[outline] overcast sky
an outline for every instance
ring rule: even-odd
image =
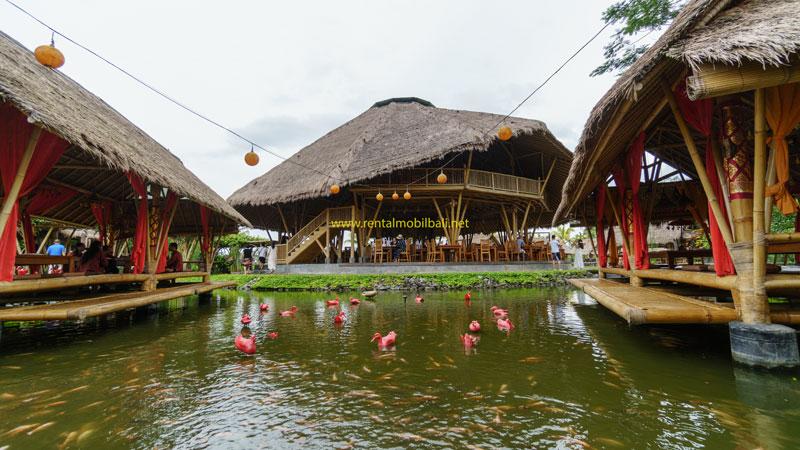
[[[600,13],[615,0],[547,1],[290,1],[282,2],[248,1],[224,2],[161,0],[115,1],[13,0],[41,20],[194,109],[287,157],[370,107],[374,102],[392,97],[418,96],[439,107],[507,114],[568,57],[603,26]],[[83,50],[56,36],[56,46],[65,54],[66,63],[60,70],[100,97],[180,158],[186,166],[224,197],[281,161],[260,151],[261,163],[252,168],[242,161],[249,145],[178,108]],[[592,78],[587,74],[603,61],[602,48],[613,31],[610,27],[514,115],[544,121],[556,136],[572,151],[592,107],[614,82],[615,75]],[[2,0],[0,4],[0,29],[31,49],[50,41],[49,31]]]

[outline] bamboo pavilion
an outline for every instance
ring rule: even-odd
[[[629,283],[624,285],[604,279],[578,282],[597,299],[632,323],[730,323],[732,351],[737,362],[770,367],[799,364],[795,330],[772,323],[797,324],[800,320],[800,305],[795,301],[800,274],[788,267],[766,265],[768,253],[800,253],[800,221],[792,234],[769,234],[773,204],[786,216],[797,213],[796,195],[800,192],[800,152],[798,126],[800,122],[800,1],[774,0],[729,1],[715,0],[693,0],[684,7],[662,37],[619,78],[592,111],[577,148],[554,221],[571,218],[597,226],[601,277],[620,276]],[[682,267],[661,267],[652,263],[646,235],[654,204],[662,200],[667,179],[682,188],[684,211],[661,216],[660,220],[681,219],[687,212],[709,232],[712,250],[696,250],[714,264],[686,264]],[[625,234],[623,267],[612,267],[605,255],[608,227],[621,227]],[[699,296],[712,292],[719,301],[714,303],[665,292],[676,282],[695,286]],[[788,297],[789,303],[770,303],[768,297]]]
[[[211,290],[222,285],[209,281],[209,272],[216,242],[222,233],[236,232],[239,224],[250,225],[244,218],[186,168],[180,160],[108,105],[62,73],[39,64],[32,53],[7,35],[0,33],[0,170],[3,196],[0,220],[0,303],[23,303],[38,292],[49,291],[45,297],[35,297],[37,302],[56,297],[59,290],[104,285],[132,286],[139,291],[60,303],[0,309],[0,321],[81,318]],[[98,229],[101,241],[130,262],[130,273],[89,275],[75,271],[70,258],[36,254],[36,244],[30,221],[37,218],[67,227]],[[164,273],[168,238],[177,235],[199,236],[202,240],[204,272]],[[158,283],[187,276],[203,277],[203,283],[183,283],[161,290]],[[63,273],[36,273],[40,264],[63,264]],[[18,268],[31,268],[28,274],[16,273]]]
[[[419,243],[438,237],[443,244],[467,246],[475,233],[496,233],[498,247],[519,237],[529,239],[534,235],[528,230],[551,223],[558,200],[558,191],[566,178],[572,155],[540,121],[476,112],[436,108],[429,102],[416,98],[395,98],[377,103],[360,115],[330,132],[258,178],[251,181],[231,195],[228,201],[257,227],[281,233],[283,243],[277,247],[279,262],[289,264],[328,261],[350,262],[371,260],[375,249],[369,245],[378,238],[400,234]],[[497,137],[502,124],[514,130],[511,138],[504,141]],[[354,239],[348,250],[343,246],[347,230]],[[408,226],[415,220],[419,223],[439,223],[433,227]],[[336,223],[349,223],[353,226],[337,227]],[[377,226],[368,221],[386,221]],[[406,261],[414,261],[414,255],[409,255]]]

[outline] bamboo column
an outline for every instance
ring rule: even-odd
[[[11,211],[16,203],[30,162],[42,130],[40,126],[34,125],[31,135],[28,140],[18,167],[15,178],[8,192],[6,193],[2,208],[0,211],[0,233],[4,232],[10,216]],[[13,224],[13,231],[16,235],[16,224]]]
[[[355,230],[356,212],[356,208],[355,203],[351,208],[351,219],[350,234],[351,238],[350,258],[349,262],[354,264],[355,260]]]
[[[662,88],[673,113],[675,119],[683,137],[700,180],[707,198],[711,206],[712,211],[717,221],[724,240],[727,245],[733,243],[733,238],[729,227],[723,215],[717,198],[714,192],[710,181],[705,170],[704,165],[689,129],[682,116],[677,103],[675,99],[671,88],[668,83],[662,81]]]
[[[764,206],[766,174],[766,109],[765,88],[755,89],[754,106],[754,132],[755,136],[754,149],[754,185],[753,194],[754,198],[753,207],[753,292],[752,302],[743,302],[741,314],[743,323],[770,324],[769,305],[765,287],[766,267],[766,251]]]
[[[615,200],[612,196],[607,184],[603,184],[606,191],[606,197],[610,203],[615,220],[617,224],[618,224],[623,235],[623,246],[628,255],[631,254],[626,237],[624,235],[625,234],[622,226],[622,222],[617,208]],[[610,233],[614,233],[613,228],[611,228]],[[633,273],[633,267],[630,272]],[[616,253],[616,247],[614,250]]]

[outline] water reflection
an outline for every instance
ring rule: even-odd
[[[787,448],[800,436],[798,385],[791,374],[757,374],[731,366],[725,327],[630,327],[615,315],[582,299],[575,290],[530,290],[473,293],[467,309],[462,292],[425,294],[425,303],[404,302],[401,294],[381,294],[373,301],[327,307],[330,296],[317,293],[253,293],[222,291],[209,300],[185,299],[159,307],[122,313],[84,323],[32,324],[5,329],[0,340],[0,447],[21,448],[306,448],[379,447],[582,448],[698,447]],[[461,337],[474,319],[484,325],[477,346],[465,347]],[[509,332],[497,331],[492,305],[505,309],[516,327]],[[249,333],[255,336],[256,350],[251,356],[238,351],[231,340]],[[370,338],[394,329],[398,335],[395,344],[382,351]],[[347,320],[338,328],[333,318],[344,310]],[[253,320],[245,330],[239,320],[246,314]],[[294,305],[296,313],[280,316]]]

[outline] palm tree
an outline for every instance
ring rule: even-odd
[[[567,242],[570,240],[573,230],[569,226],[565,224],[566,225],[561,225],[557,227],[554,233],[557,239],[563,242]]]

